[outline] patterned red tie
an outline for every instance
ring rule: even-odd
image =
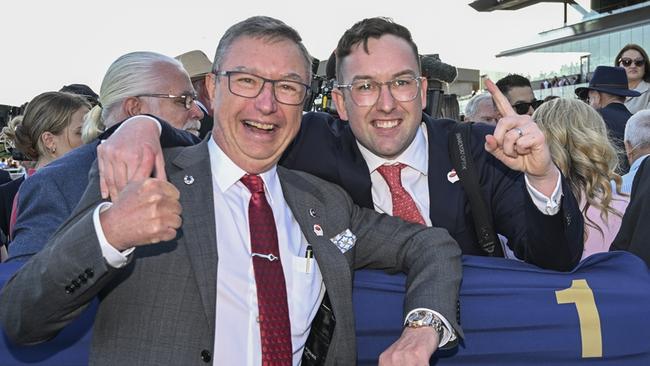
[[[265,197],[263,180],[257,175],[246,175],[240,179],[252,194],[249,204],[249,224],[252,256],[257,292],[263,366],[283,366],[292,364],[292,349],[290,323],[287,301],[287,293],[278,244],[276,227],[272,210]]]
[[[426,225],[426,224],[410,194],[403,188],[401,181],[401,170],[407,165],[399,163],[394,165],[383,165],[377,168],[377,170],[388,184],[392,199],[393,211],[393,216],[399,217],[406,221]]]

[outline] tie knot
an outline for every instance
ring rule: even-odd
[[[259,175],[254,175],[246,174],[240,179],[242,182],[248,189],[251,193],[263,193],[264,191],[264,185],[263,181]]]
[[[377,168],[377,170],[391,187],[395,184],[401,185],[401,170],[407,165],[400,163],[392,165],[383,165]]]

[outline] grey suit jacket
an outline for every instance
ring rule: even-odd
[[[91,174],[90,183],[76,211],[48,243],[46,248],[33,257],[9,282],[0,295],[0,318],[9,337],[20,343],[34,343],[49,339],[81,312],[96,295],[100,301],[94,328],[91,358],[92,365],[202,365],[210,362],[214,342],[216,301],[217,245],[227,245],[216,242],[211,173],[206,140],[197,146],[166,150],[167,173],[170,181],[180,190],[183,223],[175,240],[136,248],[127,266],[117,269],[108,266],[102,256],[92,223],[92,212],[100,200],[96,167]],[[455,322],[461,272],[460,249],[444,229],[427,228],[356,206],[341,188],[309,175],[278,167],[278,174],[286,200],[308,241],[312,244],[337,321],[327,358],[327,365],[352,365],[357,361],[352,302],[353,269],[365,267],[408,272],[405,313],[417,307],[426,307],[442,313],[462,336],[460,328]],[[329,239],[348,229],[357,236],[356,245],[344,253]],[[324,236],[315,236],[313,224],[321,224]],[[184,176],[194,176],[194,184],[184,184]],[[316,218],[309,214],[310,208],[316,211]]]

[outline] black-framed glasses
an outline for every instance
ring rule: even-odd
[[[382,85],[387,85],[390,93],[393,98],[400,102],[408,102],[414,100],[417,96],[419,92],[421,81],[424,77],[418,77],[411,75],[404,75],[389,81],[381,82],[370,80],[361,79],[353,81],[349,84],[338,84],[334,86],[340,89],[349,89],[353,101],[356,105],[361,107],[372,106],[378,101]]]
[[[533,99],[533,101],[529,102],[520,102],[513,105],[512,106],[517,114],[522,115],[523,115],[527,114],[531,106],[532,107],[534,111],[536,109],[545,101],[541,100]]]
[[[180,104],[183,105],[186,110],[190,110],[192,107],[195,101],[198,97],[195,93],[189,94],[186,93],[179,96],[167,94],[149,93],[151,94],[140,94],[135,97],[149,97],[160,98],[171,99]]]
[[[619,64],[623,65],[625,67],[629,67],[634,63],[635,66],[640,67],[645,65],[645,61],[643,58],[639,59],[633,59],[625,57],[619,60]]]
[[[232,94],[246,98],[255,98],[260,95],[266,83],[271,83],[273,94],[276,101],[283,104],[295,106],[303,104],[310,91],[310,85],[298,81],[285,79],[275,80],[265,78],[251,73],[236,71],[214,71],[214,75],[227,77],[229,90]]]

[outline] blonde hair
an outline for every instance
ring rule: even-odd
[[[617,148],[610,142],[606,126],[600,114],[594,109],[582,101],[575,99],[567,99],[557,98],[541,105],[534,113],[532,117],[544,134],[553,160],[566,178],[574,196],[583,200],[586,205],[581,209],[587,225],[603,233],[602,229],[585,215],[588,208],[593,206],[600,210],[602,220],[607,221],[609,213],[621,217],[622,213],[615,209],[611,205],[613,197],[610,180],[614,180],[619,194],[622,178],[614,172],[618,166]]]
[[[83,96],[62,92],[45,92],[32,99],[28,104],[23,115],[15,116],[2,131],[3,137],[11,145],[19,150],[31,160],[37,160],[41,157],[51,155],[42,142],[41,137],[46,131],[58,136],[70,125],[72,115],[83,107],[90,109],[91,105]]]

